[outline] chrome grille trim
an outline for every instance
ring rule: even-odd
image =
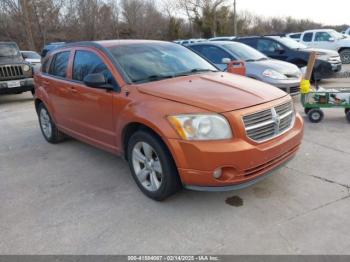
[[[1,65],[0,68],[0,80],[6,80],[11,79],[9,80],[23,78],[24,76],[23,72],[22,67],[21,65]]]
[[[252,114],[246,115],[242,117],[247,137],[256,142],[260,143],[271,139],[281,135],[289,130],[293,126],[295,118],[293,103],[292,101],[288,101],[288,102],[278,105],[272,108],[268,109]]]

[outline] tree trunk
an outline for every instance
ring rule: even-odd
[[[23,17],[26,34],[26,40],[27,46],[29,50],[36,50],[35,48],[35,44],[33,38],[31,22],[30,20],[28,8],[28,0],[20,0],[20,4]]]

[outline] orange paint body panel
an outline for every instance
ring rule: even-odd
[[[240,184],[253,180],[269,172],[289,159],[294,155],[301,143],[303,132],[303,120],[296,112],[292,127],[286,132],[265,142],[258,143],[248,138],[242,118],[247,115],[291,101],[290,96],[278,89],[257,81],[241,76],[219,72],[192,75],[139,84],[127,83],[110,59],[100,50],[93,47],[75,46],[70,48],[53,51],[51,55],[66,50],[70,52],[69,62],[66,79],[53,77],[47,74],[40,72],[35,76],[37,101],[43,102],[50,112],[58,128],[68,135],[85,142],[118,155],[123,155],[125,151],[124,139],[127,128],[130,124],[136,123],[147,127],[160,136],[168,148],[176,164],[182,183],[191,186],[220,187]],[[183,140],[169,122],[166,116],[182,114],[199,114],[203,113],[218,113],[226,118],[232,130],[233,139],[218,141],[195,141]],[[105,63],[120,87],[119,91],[90,88],[81,83],[72,80],[72,70],[74,57],[76,50],[88,50],[98,55]],[[142,43],[142,41],[103,41],[97,43],[105,47]],[[217,168],[222,168],[223,175],[218,179],[213,178],[213,173]]]

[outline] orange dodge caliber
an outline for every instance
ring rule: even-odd
[[[197,190],[214,191],[234,190],[251,185],[291,158],[299,148],[303,134],[303,120],[295,110],[291,97],[284,92],[272,86],[244,77],[222,72],[201,57],[184,47],[173,43],[157,41],[133,40],[112,40],[106,41],[72,43],[55,50],[44,59],[41,71],[35,77],[35,105],[44,138],[51,143],[61,142],[67,135],[118,155],[123,155],[128,162],[135,181],[144,194],[155,200],[162,200],[184,187]]]

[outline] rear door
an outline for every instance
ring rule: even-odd
[[[301,38],[301,42],[304,44],[309,47],[314,47],[314,41],[313,43],[314,33],[312,32],[306,32],[308,33],[304,33]]]
[[[70,127],[70,120],[69,111],[70,105],[69,88],[68,71],[69,60],[71,52],[70,50],[66,50],[55,53],[52,57],[51,62],[46,74],[44,72],[42,83],[48,95],[50,102],[51,109],[51,113],[55,119],[55,123],[60,127]]]
[[[92,142],[97,145],[107,149],[114,150],[115,148],[115,132],[113,114],[113,98],[114,91],[103,89],[93,88],[84,84],[83,79],[89,74],[101,73],[104,74],[110,85],[117,87],[117,83],[114,78],[108,66],[104,63],[102,58],[98,52],[90,49],[76,49],[73,60],[72,69],[72,80],[70,85],[71,101],[72,131],[77,135]]]

